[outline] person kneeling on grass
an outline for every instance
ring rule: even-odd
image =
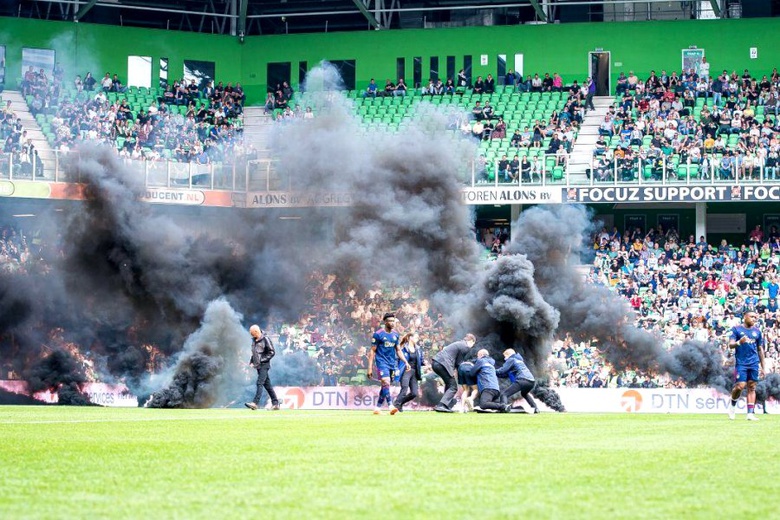
[[[502,403],[510,403],[510,397],[519,392],[521,395],[531,407],[528,413],[538,413],[538,408],[531,394],[532,391],[535,386],[535,378],[525,363],[523,357],[512,349],[506,349],[503,353],[505,361],[501,368],[496,371],[497,376],[502,378],[509,377],[511,384],[501,392],[500,398]]]
[[[474,409],[474,404],[478,394],[477,380],[469,374],[474,365],[474,361],[465,361],[457,368],[457,378],[461,388],[461,412],[464,413],[468,412]]]
[[[477,355],[478,359],[472,368],[469,374],[473,377],[477,378],[479,393],[479,406],[475,407],[475,411],[490,411],[509,412],[511,408],[508,404],[504,405],[500,403],[500,389],[495,367],[495,362],[486,349],[481,349]]]

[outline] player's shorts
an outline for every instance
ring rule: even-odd
[[[376,371],[378,379],[388,378],[392,381],[395,371],[395,367],[390,366],[389,364],[383,363],[376,363]]]
[[[745,365],[736,365],[735,370],[736,382],[759,381],[759,369],[758,365],[753,365],[749,366]]]
[[[470,362],[463,362],[458,368],[457,372],[457,376],[458,384],[462,385],[475,386],[477,385],[477,379],[469,375],[470,370],[473,368],[474,364]]]

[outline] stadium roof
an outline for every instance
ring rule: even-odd
[[[481,25],[511,25],[552,21],[574,22],[647,20],[652,19],[689,19],[725,16],[773,16],[778,0],[755,0],[740,4],[740,0],[714,0],[700,2],[659,0],[357,0],[183,0],[174,2],[158,0],[4,0],[0,5],[0,16],[72,21],[231,35],[250,35],[363,30]],[[739,4],[739,12],[731,12],[734,4]],[[728,3],[728,10],[722,9]]]

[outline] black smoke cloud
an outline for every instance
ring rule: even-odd
[[[204,408],[214,406],[225,406],[241,396],[242,392],[248,381],[241,362],[246,365],[246,346],[249,342],[249,337],[241,322],[242,318],[225,299],[219,299],[209,303],[200,327],[188,337],[176,364],[173,368],[170,382],[151,396],[147,406],[157,408]]]
[[[427,105],[419,105],[409,125],[397,132],[382,128],[364,129],[355,115],[351,101],[332,90],[341,84],[337,71],[329,64],[324,64],[307,76],[307,104],[314,107],[317,117],[282,127],[275,141],[281,174],[292,176],[296,189],[335,193],[351,193],[352,203],[334,224],[333,239],[323,263],[323,269],[368,285],[376,280],[402,284],[414,282],[442,308],[452,307],[459,295],[467,291],[473,281],[478,262],[478,248],[473,239],[472,223],[468,208],[461,204],[461,184],[458,180],[476,149],[472,141],[453,138],[446,130],[450,116]]]
[[[343,95],[329,91],[334,71],[326,66],[308,75],[314,83],[320,77],[322,88],[310,98],[318,110],[318,118],[282,126],[276,149],[278,174],[294,179],[293,189],[321,194],[350,192],[354,204],[347,208],[310,208],[298,210],[191,211],[185,215],[137,201],[144,191],[142,173],[120,161],[112,149],[84,145],[66,165],[67,178],[80,181],[85,201],[67,206],[62,214],[52,215],[46,240],[59,243],[61,255],[53,260],[43,285],[49,288],[38,306],[33,296],[7,305],[43,331],[61,325],[105,367],[104,380],[121,380],[140,393],[149,393],[145,374],[151,361],[147,345],[153,345],[177,364],[174,374],[157,398],[167,406],[203,406],[224,401],[222,394],[203,396],[215,386],[209,383],[225,366],[216,347],[184,349],[210,301],[222,296],[243,315],[261,323],[270,316],[296,320],[305,306],[305,281],[315,268],[368,284],[376,280],[391,283],[421,282],[424,291],[443,306],[450,305],[471,285],[477,264],[477,246],[473,243],[469,211],[460,204],[459,176],[466,157],[474,154],[474,143],[451,139],[444,132],[449,116],[425,108],[402,134],[378,130],[364,134]],[[276,360],[283,381],[285,372],[307,380],[314,376],[286,369],[287,358]],[[292,212],[301,219],[280,221],[277,217]],[[42,343],[32,336],[26,344]]]
[[[560,312],[559,335],[569,333],[577,342],[597,338],[599,350],[606,361],[618,371],[634,369],[650,373],[668,373],[672,378],[682,380],[692,386],[703,385],[712,386],[727,392],[729,385],[729,375],[723,367],[722,355],[717,345],[689,340],[666,351],[661,336],[636,327],[635,314],[626,300],[604,287],[586,284],[581,273],[574,268],[584,254],[583,248],[593,227],[586,208],[577,204],[545,207],[535,207],[523,212],[517,221],[518,236],[513,238],[506,252],[512,254],[525,254],[536,268],[534,277],[543,298]]]
[[[756,394],[758,402],[765,402],[768,398],[772,398],[776,400],[780,400],[780,374],[774,373],[769,373],[758,384],[756,390]]]
[[[86,382],[86,377],[82,368],[74,357],[66,351],[57,349],[53,351],[44,357],[36,361],[32,367],[23,374],[29,385],[30,391],[34,393],[45,390],[56,391],[58,395],[58,404],[63,405],[89,405],[88,397],[82,393],[79,384]]]
[[[512,348],[523,355],[530,369],[541,376],[545,368],[545,364],[559,320],[559,312],[542,297],[534,281],[534,265],[523,255],[502,256],[476,277],[477,281],[470,292],[471,298],[469,306],[464,308],[468,313],[464,319],[478,336],[484,336],[488,349],[497,360],[503,360],[502,353],[506,348]]]

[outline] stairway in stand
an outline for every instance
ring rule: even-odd
[[[35,172],[35,179],[54,180],[55,175],[56,159],[54,151],[49,144],[40,126],[30,111],[25,100],[20,91],[6,90],[1,93],[4,105],[7,101],[11,101],[11,108],[17,118],[21,119],[23,127],[27,132],[26,138],[30,139],[35,148],[38,152],[40,158],[43,163],[43,173]]]
[[[590,181],[587,177],[586,170],[591,168],[593,153],[598,136],[599,128],[615,99],[611,96],[602,96],[593,98],[594,110],[589,110],[585,116],[569,159],[567,174],[570,184],[585,184]]]
[[[257,151],[257,158],[260,162],[257,168],[250,168],[249,191],[265,191],[269,184],[268,176],[269,172],[266,161],[271,160],[271,140],[276,126],[271,115],[266,114],[263,106],[255,106],[244,108],[244,138],[247,144],[253,146]]]

